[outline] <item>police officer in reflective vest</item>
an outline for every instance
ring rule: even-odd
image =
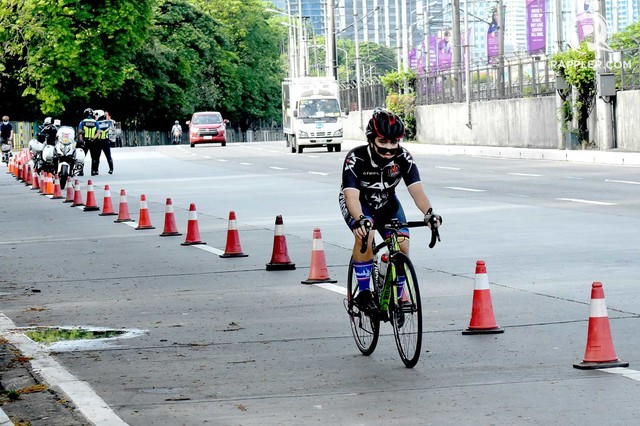
[[[97,136],[94,145],[91,149],[92,163],[92,176],[98,175],[101,152],[104,152],[106,158],[109,166],[109,174],[113,174],[113,161],[111,156],[110,145],[109,132],[112,122],[103,110],[94,110],[94,119],[96,120]]]
[[[94,140],[97,134],[97,128],[96,121],[93,116],[94,112],[91,108],[86,108],[83,113],[85,117],[80,122],[78,126],[78,138],[79,142],[78,147],[83,149],[85,156],[93,144],[94,146],[95,144]],[[83,176],[83,171],[80,171],[79,176]],[[94,156],[93,151],[92,152],[92,164]]]

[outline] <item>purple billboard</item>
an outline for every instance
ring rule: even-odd
[[[496,63],[499,55],[499,31],[503,31],[503,30],[498,23],[498,12],[495,7],[492,11],[492,15],[491,22],[488,28],[487,33],[487,38],[486,42],[487,50],[487,55],[488,63],[492,64]]]
[[[545,0],[525,0],[526,4],[527,44],[528,54],[544,53],[546,50],[546,5]]]

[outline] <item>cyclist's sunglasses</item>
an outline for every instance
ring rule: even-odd
[[[391,154],[397,154],[400,148],[399,146],[392,148],[387,148],[379,146],[374,140],[374,144],[378,152],[383,155],[388,153]],[[384,142],[393,143],[398,143],[398,141],[392,142],[394,141],[386,141]]]

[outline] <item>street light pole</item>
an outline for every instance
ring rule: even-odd
[[[303,77],[306,75],[305,62],[305,48],[304,46],[305,42],[303,34],[303,26],[302,9],[301,0],[298,0],[298,19],[299,23],[298,28],[298,37],[299,59],[299,77]]]
[[[327,77],[334,77],[337,81],[337,62],[335,56],[336,51],[335,28],[335,0],[327,0],[327,24],[328,28],[326,42],[326,55],[327,59],[326,64],[326,73]]]
[[[359,43],[358,20],[357,1],[353,0],[354,29],[355,59],[356,78],[357,92],[357,101],[358,111],[360,115],[360,128],[363,129],[362,112],[362,98],[361,85],[360,64]]]

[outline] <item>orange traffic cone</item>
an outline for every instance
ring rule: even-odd
[[[63,203],[69,203],[74,201],[74,186],[73,186],[71,177],[67,177],[66,190],[66,197]],[[34,177],[35,179],[35,174]]]
[[[40,190],[40,187],[39,176],[36,172],[35,170],[33,171],[32,172],[32,185],[31,190]]]
[[[113,208],[110,189],[109,185],[105,185],[104,190],[103,206],[102,213],[98,214],[101,216],[117,215],[118,213],[115,212]]]
[[[207,244],[200,240],[199,228],[198,225],[196,208],[194,203],[190,203],[188,223],[187,234],[185,241],[180,245],[184,245]]]
[[[320,228],[315,228],[313,234],[313,239],[311,257],[311,265],[308,279],[300,282],[304,284],[329,283],[337,283],[337,281],[330,278],[326,262],[322,239]]]
[[[136,230],[149,229],[156,229],[151,223],[147,204],[146,197],[143,193],[140,197],[140,206],[138,226],[135,228]]]
[[[243,253],[240,242],[239,235],[236,224],[236,215],[234,211],[230,211],[229,216],[228,228],[226,245],[224,254],[219,256],[223,258],[234,257],[247,257],[248,255]]]
[[[65,197],[62,195],[59,178],[57,175],[55,177],[53,194],[52,199],[61,199]]]
[[[474,291],[471,317],[469,327],[461,333],[464,334],[490,334],[503,333],[504,329],[500,328],[496,322],[493,311],[488,279],[485,262],[479,259],[476,264],[475,279],[475,286]]]
[[[128,208],[126,193],[124,189],[121,189],[120,194],[119,211],[118,218],[114,222],[118,223],[121,222],[133,222],[133,219],[131,219]]]
[[[166,201],[165,214],[164,229],[160,236],[178,236],[183,234],[178,232],[175,220],[173,208],[171,198],[167,198]]]
[[[42,194],[44,193],[46,184],[46,173],[45,173],[41,171],[39,177],[40,184],[39,187],[39,193]]]
[[[45,180],[45,185],[42,196],[43,195],[47,196],[48,195],[53,195],[54,189],[53,180],[53,176],[51,173],[47,173]]]
[[[592,282],[590,313],[588,328],[588,336],[585,354],[582,363],[574,363],[573,366],[579,369],[593,369],[617,367],[628,367],[630,363],[620,361],[616,355],[612,340],[604,293],[601,282]]]
[[[100,209],[97,205],[92,180],[88,180],[87,187],[87,201],[83,211],[93,211],[100,210]]]
[[[32,186],[33,184],[33,173],[30,165],[28,163],[27,165],[25,175],[26,179],[25,180],[25,185],[28,186]]]
[[[85,205],[83,199],[81,191],[80,184],[79,180],[76,179],[74,185],[74,197],[73,202],[70,207],[84,206]]]
[[[277,215],[275,223],[275,231],[272,255],[270,263],[266,263],[266,270],[270,271],[275,270],[295,270],[295,264],[291,262],[288,253],[286,242],[286,238],[283,231],[283,224],[282,215]]]

